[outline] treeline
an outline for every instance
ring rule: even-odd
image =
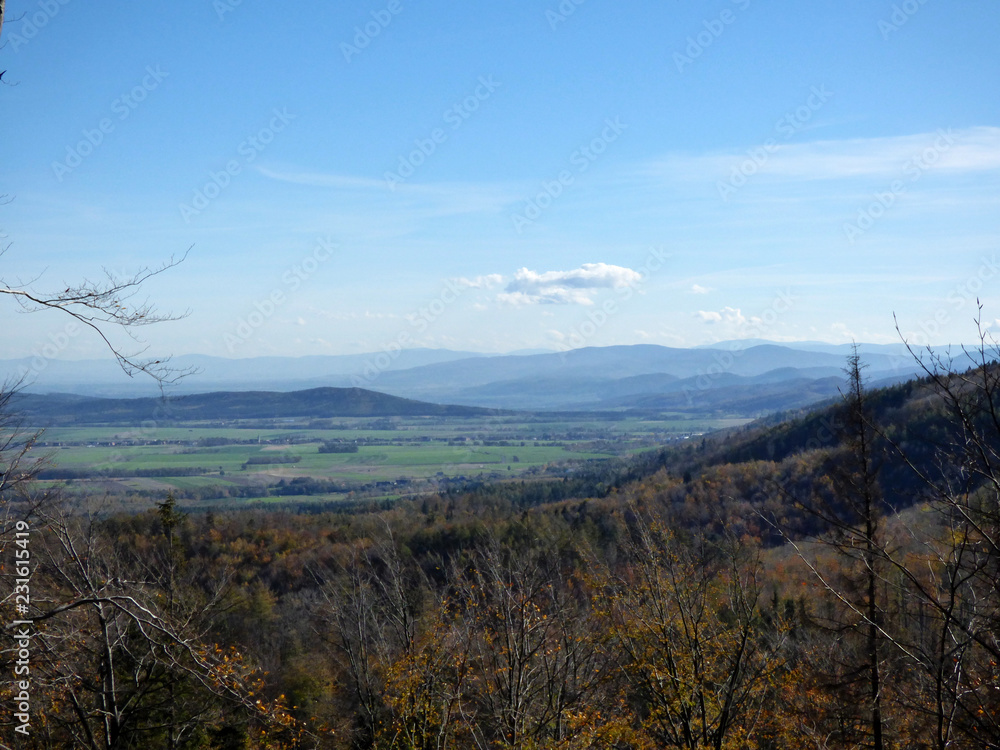
[[[219,472],[205,467],[158,467],[145,469],[131,468],[118,468],[105,470],[85,469],[69,469],[61,468],[45,469],[37,473],[37,478],[43,480],[57,480],[78,479],[87,480],[100,478],[102,475],[117,478],[127,478],[131,477],[142,478],[180,477],[199,476]]]
[[[318,448],[318,452],[322,454],[351,454],[359,452],[359,446],[355,443],[347,443],[326,441]]]

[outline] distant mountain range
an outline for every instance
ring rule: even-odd
[[[199,370],[169,391],[172,396],[219,391],[298,391],[322,388],[358,388],[418,401],[477,407],[528,410],[652,410],[754,417],[777,410],[799,407],[838,395],[850,346],[808,342],[789,344],[755,340],[724,342],[707,347],[683,349],[649,345],[593,347],[557,352],[492,355],[459,351],[420,349],[362,355],[252,358],[235,360],[197,355],[176,357],[173,364]],[[112,361],[50,361],[35,370],[37,378],[26,391],[117,397],[155,395],[152,383],[124,378]],[[872,385],[897,383],[919,373],[919,366],[902,345],[859,345]],[[28,360],[0,360],[0,374],[15,375],[33,366]],[[958,356],[955,365],[963,367],[964,355]]]
[[[760,391],[765,384],[774,396],[782,383],[790,398],[796,401],[806,382],[825,380],[816,398],[836,396],[846,360],[846,354],[798,350],[775,344],[761,344],[742,349],[682,349],[645,345],[577,349],[562,353],[465,359],[382,373],[366,387],[428,401],[520,409],[610,409],[651,408],[652,399],[672,394],[659,408],[683,407],[680,411],[729,410],[719,392],[740,388]],[[864,355],[870,380],[895,382],[910,377],[919,369],[911,357],[897,352],[872,351]],[[761,412],[785,407],[783,398],[762,405]]]

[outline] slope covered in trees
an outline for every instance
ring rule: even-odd
[[[291,392],[222,392],[164,398],[109,399],[72,396],[51,397],[20,393],[15,402],[16,408],[27,416],[52,424],[134,424],[149,420],[225,420],[250,419],[397,416],[482,416],[497,413],[492,410],[473,407],[440,405],[411,400],[359,388],[317,388]]]
[[[562,480],[484,485],[336,514],[240,513],[183,516],[168,501],[152,512],[130,516],[69,518],[54,498],[36,497],[27,482],[7,485],[5,508],[31,530],[31,606],[16,618],[8,598],[4,616],[32,621],[32,747],[192,748],[281,747],[380,748],[828,748],[881,747],[988,748],[1000,745],[1000,547],[997,368],[988,361],[963,374],[930,371],[923,381],[869,393],[857,361],[844,402],[827,409],[579,472]],[[15,639],[6,631],[4,675],[13,675]],[[8,525],[6,556],[16,548],[15,525]],[[14,591],[16,570],[4,565],[7,590]],[[4,701],[17,687],[7,677]]]

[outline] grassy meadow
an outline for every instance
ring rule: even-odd
[[[525,476],[561,476],[582,462],[633,454],[719,428],[741,424],[746,420],[663,418],[649,419],[629,415],[530,415],[481,418],[394,418],[257,421],[250,423],[194,423],[167,426],[73,427],[43,430],[36,450],[48,458],[44,482],[79,495],[99,492],[155,498],[171,492],[187,505],[218,501],[279,499],[289,494],[322,501],[347,497],[383,497],[432,491],[450,480],[505,480]],[[335,444],[351,452],[320,453],[323,444]]]

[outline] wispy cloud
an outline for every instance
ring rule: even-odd
[[[768,151],[760,144],[749,144],[746,149],[704,154],[671,154],[650,163],[642,170],[646,175],[672,179],[704,180],[714,175],[726,175],[757,153],[757,164],[753,173],[797,180],[822,180],[864,177],[897,177],[915,160],[939,170],[966,173],[1000,170],[1000,127],[983,126],[964,129],[942,129],[937,131],[904,136],[858,139],[816,141],[800,144],[780,144]]]
[[[664,204],[658,191],[687,190],[691,183],[711,187],[742,169],[752,177],[776,185],[810,182],[853,180],[890,184],[894,179],[906,182],[931,169],[937,174],[966,175],[1000,172],[1000,127],[982,126],[897,136],[776,144],[765,150],[764,141],[738,149],[700,153],[670,153],[640,165],[621,166],[589,182],[587,191],[581,188],[566,203],[584,205],[610,188],[633,208],[647,204],[661,211]],[[366,218],[368,225],[414,226],[419,222],[451,216],[475,214],[500,214],[523,199],[524,192],[535,185],[496,181],[460,182],[406,182],[390,192],[382,179],[315,171],[290,164],[257,164],[256,171],[268,179],[323,190],[337,191],[350,201],[349,212]],[[781,196],[783,200],[799,200],[799,192]]]
[[[409,183],[397,186],[393,192],[388,189],[384,180],[331,173],[303,170],[293,166],[273,166],[257,165],[257,172],[268,179],[302,186],[347,192],[358,201],[380,207],[391,207],[397,211],[403,209],[435,216],[482,212],[495,213],[518,201],[524,191],[517,186],[494,182],[471,183]]]
[[[373,179],[328,173],[293,171],[281,171],[258,165],[255,170],[260,174],[273,180],[307,186],[340,189],[385,189],[384,181]]]
[[[541,273],[522,267],[507,285],[504,292],[497,296],[498,301],[514,305],[543,304],[568,304],[591,305],[593,293],[600,289],[620,288],[637,284],[642,278],[640,273],[628,268],[602,263],[588,263],[567,271],[550,271]]]

